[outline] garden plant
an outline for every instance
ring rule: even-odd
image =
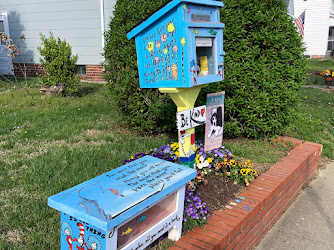
[[[224,132],[225,136],[233,137],[242,135],[248,137],[259,137],[282,133],[295,118],[295,109],[298,104],[300,91],[305,75],[305,59],[303,55],[302,39],[297,31],[292,19],[286,14],[286,6],[283,0],[264,1],[224,0],[225,7],[221,9],[221,21],[227,26],[224,30],[225,70],[225,80],[219,83],[211,84],[207,87],[202,89],[198,99],[197,105],[203,105],[206,100],[206,94],[225,90],[225,109]],[[139,89],[137,61],[135,50],[135,41],[126,39],[126,33],[159,6],[166,2],[162,0],[153,1],[143,0],[140,5],[136,0],[118,0],[115,8],[114,15],[109,24],[109,29],[106,33],[105,60],[106,75],[105,79],[108,81],[111,94],[121,111],[125,114],[124,118],[135,130],[156,133],[163,131],[173,131],[176,108],[168,96],[162,94],[156,89]]]
[[[41,46],[37,46],[41,56],[40,62],[43,66],[45,70],[45,74],[40,75],[42,85],[47,86],[53,86],[64,87],[65,93],[70,94],[77,92],[80,79],[77,75],[76,64],[78,59],[77,55],[72,56],[72,50],[70,45],[64,40],[62,41],[58,36],[56,39],[51,31],[48,38],[45,35],[41,34],[40,35],[42,42]]]
[[[216,175],[220,177],[222,182],[227,182],[232,181],[235,185],[241,183],[247,187],[254,179],[257,175],[257,171],[253,169],[253,164],[249,159],[244,163],[239,160],[235,160],[235,156],[227,149],[223,146],[219,148],[205,152],[204,149],[204,143],[200,140],[196,145],[196,162],[197,176],[186,185],[186,191],[184,209],[183,228],[183,232],[187,232],[197,226],[203,226],[206,222],[209,216],[209,208],[205,202],[202,202],[201,194],[197,190],[198,185],[207,185],[208,181],[205,177],[212,175]],[[150,155],[162,159],[176,163],[179,163],[178,155],[179,145],[177,142],[170,144],[166,144],[156,149],[152,149],[146,153],[138,153],[123,162],[123,165],[136,160],[146,155]]]

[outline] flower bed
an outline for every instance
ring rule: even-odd
[[[259,242],[261,238],[279,218],[307,182],[310,181],[316,170],[322,151],[322,144],[307,142],[291,138],[281,138],[280,141],[288,145],[292,142],[297,146],[290,151],[289,155],[284,157],[258,178],[241,193],[240,199],[237,204],[235,199],[229,201],[231,205],[226,205],[224,210],[222,206],[220,211],[214,211],[204,227],[197,228],[183,236],[168,250],[178,250],[185,249],[198,250],[203,249],[207,250],[216,249],[252,249]]]
[[[232,184],[235,188],[228,188],[222,191],[225,192],[232,190],[231,194],[225,201],[235,196],[244,186],[248,186],[254,180],[257,175],[256,170],[253,170],[253,164],[249,159],[244,163],[239,160],[236,160],[234,155],[227,149],[223,146],[220,148],[205,152],[204,149],[204,143],[200,141],[196,143],[196,155],[195,159],[196,163],[196,168],[198,169],[196,178],[187,184],[186,191],[184,209],[183,230],[183,234],[196,227],[204,226],[209,216],[209,208],[215,207],[211,204],[207,204],[202,201],[202,197],[197,188],[200,187],[207,186],[209,183],[208,178],[212,179],[215,178],[220,183],[226,184],[230,179]],[[146,153],[139,153],[125,160],[123,164],[127,164],[146,155],[150,155],[162,159],[176,163],[178,163],[178,143],[172,143],[171,145],[167,144],[162,146],[157,149],[153,149]],[[215,198],[212,200],[220,200],[219,192],[215,192],[211,195]]]

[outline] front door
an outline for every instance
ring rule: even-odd
[[[1,38],[1,34],[5,34],[9,37],[9,30],[7,12],[1,11],[0,12],[0,74],[7,75],[13,75],[13,70],[12,59],[8,52],[7,46],[6,46],[8,42],[4,42]]]

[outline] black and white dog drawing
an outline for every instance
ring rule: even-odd
[[[217,107],[219,108],[213,108],[211,117],[210,119],[211,125],[209,129],[208,138],[216,137],[221,135],[223,132],[223,122],[222,111],[222,107]]]

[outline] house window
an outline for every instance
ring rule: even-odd
[[[77,74],[80,76],[87,76],[86,65],[78,65],[76,66],[77,72]]]
[[[0,21],[0,45],[6,45],[6,44],[2,39],[2,35],[4,32],[4,25],[3,21]]]
[[[328,42],[328,46],[327,50],[331,51],[332,50],[334,49],[334,27],[329,27],[329,31]]]

